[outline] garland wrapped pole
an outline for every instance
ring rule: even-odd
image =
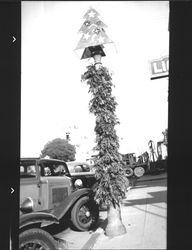
[[[107,36],[104,29],[105,24],[99,20],[97,11],[92,8],[90,8],[85,15],[86,20],[80,30],[83,34],[76,49],[84,48],[84,51],[81,59],[90,58],[94,58],[94,64],[87,66],[87,71],[83,74],[81,79],[87,83],[89,87],[89,91],[92,95],[89,105],[89,111],[95,115],[96,119],[95,134],[96,132],[96,145],[95,149],[98,153],[98,155],[95,164],[96,173],[95,174],[98,181],[98,185],[95,189],[95,199],[98,204],[107,206],[107,216],[108,222],[104,233],[108,236],[117,236],[126,233],[126,229],[122,222],[120,204],[121,201],[125,196],[128,185],[128,179],[126,178],[121,157],[118,151],[119,147],[119,142],[115,127],[119,122],[116,116],[115,112],[117,104],[115,97],[112,96],[112,78],[107,68],[102,66],[101,59],[105,54],[103,50],[103,44],[112,42]]]

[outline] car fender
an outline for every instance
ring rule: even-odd
[[[20,229],[21,229],[29,225],[40,223],[40,227],[46,226],[55,223],[59,224],[59,221],[55,215],[49,213],[41,212],[31,212],[33,213],[29,213],[20,215],[19,228]]]
[[[59,219],[61,219],[67,212],[75,203],[80,198],[84,196],[89,196],[93,198],[93,191],[89,188],[81,188],[83,189],[79,189],[73,192],[57,207],[53,208],[50,212],[54,215]]]

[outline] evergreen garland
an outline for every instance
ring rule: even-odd
[[[120,124],[115,114],[117,103],[115,99],[112,95],[112,87],[113,87],[111,74],[110,76],[107,68],[102,66],[97,70],[96,70],[94,65],[89,65],[86,72],[82,75],[81,79],[87,83],[89,87],[89,91],[92,95],[92,98],[89,103],[89,111],[96,116],[96,124],[95,128],[96,136],[96,146],[94,149],[98,152],[98,156],[95,162],[95,166],[96,172],[95,174],[98,181],[98,185],[95,189],[95,199],[98,204],[102,204],[107,205],[113,204],[114,207],[120,203],[121,199],[125,197],[125,194],[128,183],[123,167],[123,164],[121,156],[118,151],[119,147],[119,140],[115,129],[115,125]]]

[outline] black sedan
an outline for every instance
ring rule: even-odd
[[[87,163],[85,162],[81,162],[73,161],[71,162],[66,162],[68,167],[73,184],[75,188],[93,188],[93,187],[96,183],[95,173],[93,168]]]

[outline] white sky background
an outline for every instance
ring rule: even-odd
[[[94,8],[100,13],[100,19],[109,27],[104,30],[113,41],[117,51],[113,50],[102,58],[103,66],[107,66],[113,73],[113,82],[116,86],[112,92],[118,103],[116,112],[121,124],[116,126],[117,134],[120,138],[120,153],[134,152],[138,154],[148,151],[148,142],[151,138],[156,142],[163,139],[162,132],[168,127],[168,79],[164,78],[156,80],[150,80],[149,61],[169,54],[169,38],[168,25],[169,3],[162,1],[137,2],[133,1],[113,1],[87,2],[61,1],[57,2],[51,1],[24,1],[22,5],[22,64],[21,87],[21,157],[27,157],[38,156],[46,143],[56,138],[65,138],[65,132],[70,129],[75,143],[82,144],[81,150],[90,151],[94,145],[95,132],[94,134],[95,117],[89,113],[88,104],[91,97],[86,83],[80,81],[81,76],[85,71],[87,66],[92,60],[80,60],[74,52],[81,35],[77,33],[84,21],[83,16],[90,6]]]

